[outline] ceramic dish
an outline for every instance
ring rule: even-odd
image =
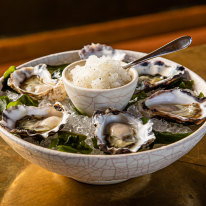
[[[93,90],[74,86],[66,77],[66,73],[77,65],[85,65],[85,60],[81,60],[81,61],[74,62],[64,69],[62,76],[65,88],[68,95],[72,102],[78,109],[80,112],[88,114],[86,115],[92,116],[93,113],[100,108],[106,108],[110,107],[115,108],[119,110],[121,110],[125,108],[131,98],[133,93],[134,93],[137,83],[138,79],[138,74],[136,70],[137,69],[132,68],[131,67],[130,72],[132,76],[132,81],[125,85],[117,88],[109,89],[91,89]]]
[[[171,164],[180,158],[188,152],[199,142],[206,132],[206,122],[199,129],[187,137],[172,144],[155,149],[135,153],[115,155],[91,155],[77,154],[61,152],[45,148],[32,144],[21,139],[10,133],[0,126],[0,133],[2,137],[11,147],[13,149],[24,158],[31,162],[40,166],[48,170],[74,179],[83,182],[91,184],[112,184],[124,181],[128,179],[155,172]],[[79,60],[78,51],[70,51],[68,52],[58,53],[36,59],[21,65],[18,68],[25,66],[34,66],[41,63],[53,65],[63,64]],[[195,83],[195,89],[206,94],[206,84],[204,80],[196,74],[188,69],[187,70]],[[130,55],[140,59],[144,54],[139,52],[123,51]],[[171,63],[171,61],[161,58],[165,63]]]

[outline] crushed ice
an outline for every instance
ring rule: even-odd
[[[180,124],[166,121],[166,120],[154,118],[151,119],[153,123],[153,130],[160,132],[167,132],[175,134],[180,133],[189,133],[193,131],[190,128],[190,127]]]

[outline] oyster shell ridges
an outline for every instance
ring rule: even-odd
[[[95,135],[97,139],[97,143],[100,149],[106,153],[112,154],[116,154],[132,152],[137,152],[139,149],[148,147],[155,139],[155,137],[152,131],[152,126],[153,122],[149,121],[145,124],[142,123],[142,120],[137,118],[131,114],[126,112],[124,112],[114,109],[109,108],[108,110],[102,111],[99,110],[94,113],[93,118],[93,122],[96,128]],[[113,123],[123,123],[128,125],[132,127],[135,131],[135,136],[136,142],[132,144],[125,147],[118,148],[111,145],[108,140],[108,134],[106,134],[106,128]]]
[[[51,75],[47,69],[47,65],[45,64],[40,64],[34,67],[24,67],[17,70],[13,72],[8,80],[8,85],[16,91],[21,94],[26,94],[32,97],[37,100],[44,98],[46,98],[50,101],[62,101],[66,96],[66,92],[63,84],[62,79],[56,80],[58,79],[53,79],[52,80]],[[22,86],[26,81],[24,80],[29,80],[28,85],[27,85],[22,88]]]
[[[106,44],[101,44],[97,43],[97,44],[92,43],[91,45],[87,45],[82,48],[79,52],[80,59],[87,59],[89,56],[94,55],[98,57],[100,57],[105,56],[110,57],[114,60],[118,60],[123,61],[125,59],[126,55],[125,53],[118,51],[114,49],[110,46],[104,45]]]
[[[156,92],[152,95],[143,101],[143,109],[147,112],[148,112],[151,117],[156,116],[163,117],[167,119],[176,121],[180,123],[192,123],[199,124],[205,120],[206,118],[206,97],[202,98],[199,98],[195,96],[188,91],[187,91],[180,89],[173,89],[169,90],[160,90]]]
[[[153,60],[152,61],[144,62],[143,63],[133,67],[137,68],[136,69],[139,75],[139,79],[141,79],[141,75],[143,78],[145,75],[148,76],[145,80],[143,79],[141,83],[136,89],[136,93],[137,93],[144,90],[145,91],[149,91],[156,88],[165,86],[178,79],[184,75],[185,73],[185,68],[182,66],[170,65],[166,65],[163,61]],[[151,80],[157,76],[159,76],[159,80],[158,77],[156,81]]]
[[[54,105],[50,105],[39,107],[21,105],[15,106],[11,106],[7,111],[7,109],[3,111],[2,116],[2,120],[0,123],[2,126],[6,128],[11,132],[20,134],[24,136],[26,135],[33,136],[40,136],[46,138],[50,135],[55,133],[61,129],[62,129],[65,124],[67,123],[67,119],[69,114],[64,108],[63,105],[57,102]],[[21,127],[20,128],[16,128],[17,124],[17,122],[23,119],[25,117],[29,117],[34,118],[36,117],[40,119],[44,119],[41,121],[48,119],[48,118],[56,117],[60,118],[60,122],[52,128],[50,130],[41,132],[37,131],[34,130],[36,129],[32,129],[32,124],[31,126],[31,130],[29,127],[29,129]],[[53,120],[52,121],[51,124],[55,124],[56,119],[54,118],[49,120],[49,121]],[[45,123],[47,124],[50,122]]]

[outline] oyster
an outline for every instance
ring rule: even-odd
[[[120,153],[135,152],[142,148],[145,148],[151,144],[155,139],[155,137],[152,131],[152,123],[153,122],[149,121],[145,124],[143,124],[141,119],[138,119],[131,114],[126,112],[124,112],[108,108],[105,112],[101,111],[96,111],[93,116],[93,122],[96,128],[95,135],[97,139],[97,143],[100,149],[106,153],[116,154]]]
[[[199,124],[206,119],[206,97],[202,98],[199,98],[187,91],[179,89],[172,89],[170,90],[160,90],[156,92],[145,100],[143,103],[143,109],[148,112],[149,116],[156,116],[163,117],[167,119],[174,120],[181,123],[192,123]]]
[[[137,89],[136,87],[136,92],[142,91],[143,90],[148,91],[152,89],[154,89],[160,86],[167,85],[179,78],[183,76],[185,72],[185,68],[182,66],[170,65],[170,66],[165,64],[163,61],[155,60],[156,61],[144,62],[134,67],[137,69],[139,75],[138,84]]]
[[[49,105],[41,107],[27,106],[24,105],[12,106],[7,110],[7,109],[3,111],[2,116],[2,120],[0,124],[5,127],[11,132],[18,133],[24,136],[41,136],[45,138],[63,128],[67,121],[68,116],[68,112],[66,112],[64,108],[60,103],[57,103],[53,105]]]
[[[87,59],[89,56],[94,55],[98,57],[107,56],[108,56],[115,60],[119,60],[121,61],[125,58],[126,54],[122,52],[115,50],[110,46],[109,46],[102,44],[97,43],[97,44],[92,43],[91,45],[87,45],[82,48],[79,52],[79,55],[81,59]]]
[[[52,79],[50,74],[46,67],[47,67],[46,64],[40,64],[34,67],[24,67],[13,72],[8,80],[8,86],[9,86],[19,93],[24,94],[26,94],[32,97],[37,100],[41,99],[46,96],[47,99],[51,101],[61,101],[65,98],[66,94],[66,92],[63,83],[61,79]]]

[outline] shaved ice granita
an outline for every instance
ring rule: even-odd
[[[105,56],[98,58],[97,56],[93,55],[86,60],[86,65],[82,66],[77,65],[74,69],[71,70],[67,77],[75,86],[86,88],[97,89],[109,89],[113,88],[120,87],[128,83],[132,80],[132,78],[128,72],[124,69],[122,67],[125,63],[121,61],[115,60],[114,60],[110,57],[105,57]]]

